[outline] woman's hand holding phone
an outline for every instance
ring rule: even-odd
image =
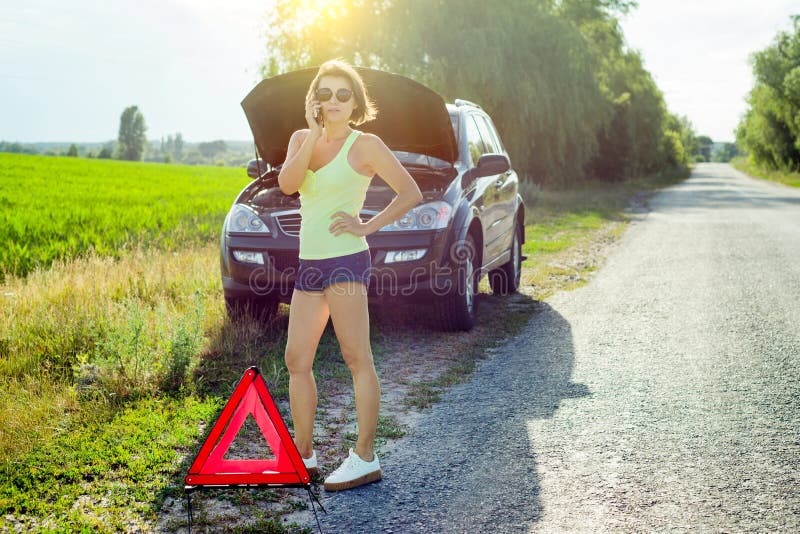
[[[323,122],[321,105],[318,100],[313,100],[308,102],[306,108],[306,119],[309,126],[310,133],[318,137],[322,136],[322,128]]]

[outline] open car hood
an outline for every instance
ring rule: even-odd
[[[404,151],[435,157],[453,164],[458,156],[458,148],[445,102],[438,94],[420,83],[403,76],[382,71],[360,67],[354,67],[363,79],[369,95],[378,108],[377,119],[356,126],[357,130],[373,133],[381,138],[391,150]],[[263,80],[245,97],[241,104],[253,133],[255,142],[260,156],[273,167],[282,164],[285,160],[289,139],[294,131],[308,127],[305,118],[305,95],[318,70],[318,66],[287,73]]]

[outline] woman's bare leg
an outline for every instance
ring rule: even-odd
[[[317,294],[294,290],[291,301],[290,307],[285,360],[289,374],[289,393],[294,432],[295,443],[302,457],[307,458],[311,457],[313,450],[313,433],[314,421],[317,405],[317,391],[312,369],[315,354],[322,334],[329,318],[329,310],[326,298],[323,294]]]
[[[369,321],[366,286],[358,282],[339,282],[324,288],[334,328],[344,360],[352,374],[354,387],[358,426],[358,438],[355,451],[363,460],[368,461],[373,459],[375,436],[379,412],[381,391],[374,365],[369,336]]]

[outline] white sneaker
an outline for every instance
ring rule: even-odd
[[[375,453],[373,461],[369,462],[363,460],[350,447],[349,455],[340,466],[325,479],[324,484],[325,491],[336,491],[349,489],[380,480],[382,477],[382,473],[378,457]]]
[[[304,465],[306,469],[310,475],[314,475],[318,473],[318,469],[316,453],[313,449],[312,452],[312,457],[307,459],[301,457],[303,461]]]

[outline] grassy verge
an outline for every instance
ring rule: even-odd
[[[747,157],[740,156],[731,160],[730,164],[740,171],[745,173],[753,177],[776,182],[793,187],[800,187],[800,173],[783,171],[772,171],[763,169],[749,161]]]
[[[146,531],[157,519],[157,510],[171,487],[176,474],[185,463],[185,458],[200,437],[200,428],[209,422],[221,405],[218,398],[198,399],[187,397],[182,399],[143,399],[118,410],[79,412],[72,429],[42,441],[39,446],[14,458],[3,466],[4,483],[0,489],[0,508],[7,514],[11,509],[14,519],[3,525],[11,529],[26,531],[83,529],[94,531]]]
[[[227,321],[219,288],[217,242],[176,251],[140,249],[118,260],[96,255],[69,261],[56,261],[50,269],[37,269],[24,279],[11,277],[0,288],[0,421],[0,528],[86,530],[106,532],[150,530],[165,499],[173,499],[182,492],[182,478],[202,437],[202,429],[212,422],[247,366],[258,365],[288,424],[287,379],[283,358],[288,320],[287,306],[272,323],[243,322],[235,325]],[[320,341],[315,368],[322,402],[346,389],[351,380],[332,329],[328,327]],[[244,498],[236,506],[252,506],[252,513],[236,513],[237,522],[249,517],[257,522],[247,527],[212,513],[197,515],[197,524],[215,531],[253,528],[254,532],[275,524],[275,518],[296,508],[285,505],[292,497],[282,494],[267,516],[260,496]],[[394,439],[399,434],[392,419],[384,419],[380,439]],[[185,526],[183,512],[178,520],[163,526],[168,529]]]
[[[246,367],[258,365],[285,416],[287,395],[283,351],[288,318],[286,306],[269,325],[228,323],[219,293],[217,241],[173,251],[137,249],[117,259],[93,255],[34,270],[25,280],[11,276],[0,289],[0,530],[146,531],[154,528],[167,507],[178,511],[159,527],[172,531],[185,525],[181,506],[182,478],[203,435]],[[392,367],[402,366],[393,347],[415,343],[414,352],[437,372],[412,374],[421,360],[405,360],[409,376],[394,381],[408,391],[398,402],[415,409],[431,406],[443,389],[466,379],[487,350],[518,333],[548,294],[584,283],[601,262],[605,249],[622,231],[629,215],[625,210],[632,195],[643,201],[648,192],[678,180],[679,176],[662,176],[625,184],[586,185],[580,191],[548,192],[527,188],[523,191],[527,206],[523,272],[524,292],[512,298],[492,296],[484,279],[479,294],[486,319],[474,333],[440,333],[400,330],[391,322],[371,321],[371,337],[378,366],[391,359]],[[216,531],[281,531],[289,528],[281,518],[301,507],[290,493],[224,492],[204,498],[209,506],[198,508],[197,525]],[[352,383],[330,323],[320,340],[315,368],[322,406],[348,394]],[[355,438],[346,416],[335,422],[332,414],[320,437],[320,445],[343,448]],[[406,430],[396,409],[381,414],[379,445],[401,437]],[[249,516],[256,522],[240,523]]]

